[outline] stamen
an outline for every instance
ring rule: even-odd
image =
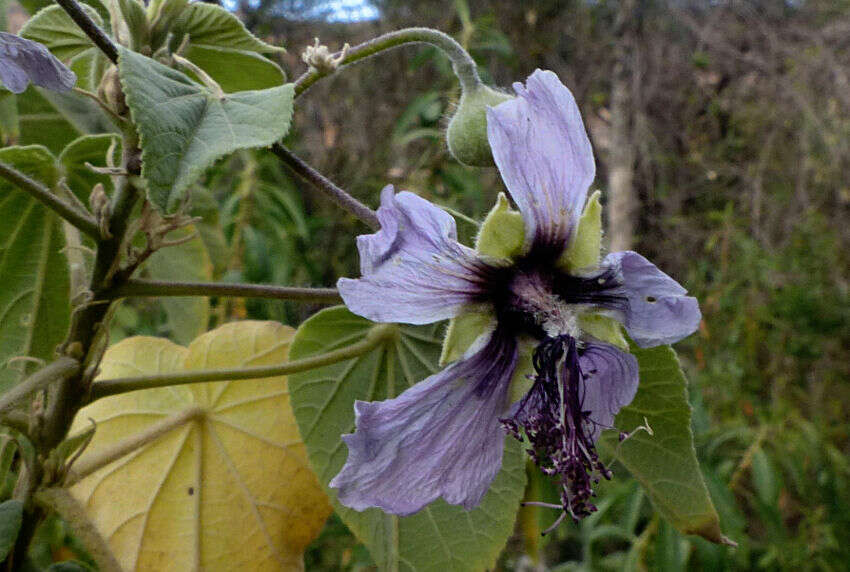
[[[602,478],[611,479],[612,473],[599,459],[591,436],[595,425],[589,418],[589,412],[583,410],[581,396],[582,373],[579,366],[577,341],[569,334],[544,338],[532,356],[536,375],[531,389],[516,407],[511,417],[500,420],[508,433],[523,442],[523,435],[531,445],[526,451],[543,473],[556,479],[561,488],[561,506],[547,503],[524,503],[558,508],[564,512],[547,532],[558,526],[568,514],[577,521],[597,510],[590,500],[595,494],[592,486]]]

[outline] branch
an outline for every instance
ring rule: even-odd
[[[373,229],[378,230],[380,226],[376,213],[371,209],[340,188],[294,154],[280,143],[275,143],[272,147],[272,152],[279,157],[286,166],[325,195],[339,206],[353,214]]]
[[[249,297],[289,300],[308,301],[320,303],[338,303],[342,300],[336,288],[307,288],[252,284],[204,283],[191,283],[130,279],[128,281],[101,294],[100,297],[111,299],[139,296],[164,296],[173,297],[194,296]]]
[[[75,0],[56,0],[57,4],[62,7],[80,28],[105,55],[114,64],[118,64],[118,50],[116,46],[106,34],[86,13]]]
[[[66,489],[58,488],[48,488],[38,491],[35,495],[35,500],[42,506],[59,514],[69,525],[74,535],[80,540],[92,556],[101,572],[121,572],[122,569],[116,558],[110,549],[108,543],[98,531],[87,515],[84,508]]]
[[[200,370],[176,372],[157,375],[140,376],[102,380],[92,384],[89,402],[112,395],[146,389],[203,382],[228,381],[273,377],[297,373],[325,366],[356,357],[369,351],[396,333],[396,327],[390,324],[381,324],[373,327],[363,340],[352,345],[323,354],[285,363],[268,366],[242,367],[230,369]]]
[[[56,380],[67,379],[79,373],[81,366],[79,361],[70,357],[64,356],[57,359],[34,373],[0,397],[0,412],[6,411],[31,394],[46,387]]]
[[[459,43],[445,33],[429,28],[408,28],[385,34],[342,52],[338,52],[333,56],[338,58],[340,67],[362,60],[385,50],[413,43],[426,43],[435,46],[444,52],[452,62],[454,71],[459,80],[464,91],[477,88],[481,83],[475,62]],[[320,79],[334,72],[334,68],[321,70],[312,68],[295,81],[295,97],[297,97]]]
[[[53,193],[44,185],[6,163],[0,162],[0,176],[22,189],[70,223],[96,240],[100,240],[101,236],[98,225],[94,218],[77,210]]]

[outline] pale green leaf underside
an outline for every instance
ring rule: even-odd
[[[87,205],[92,188],[98,183],[103,184],[105,189],[109,194],[112,187],[112,182],[109,176],[96,173],[87,167],[86,162],[98,167],[107,167],[107,152],[113,147],[113,165],[119,164],[121,150],[120,137],[116,134],[83,135],[66,146],[59,156],[59,163],[62,169],[68,185],[80,201]]]
[[[259,91],[241,92],[222,96],[193,81],[184,74],[137,53],[120,48],[119,71],[127,102],[140,134],[143,166],[142,173],[148,184],[148,198],[162,212],[173,212],[185,198],[186,190],[216,159],[239,149],[268,146],[287,134],[290,124],[294,91],[292,84]]]
[[[146,269],[151,278],[159,280],[205,282],[212,280],[212,264],[204,244],[200,236],[196,236],[193,240],[158,251],[151,256],[146,265]],[[159,300],[165,309],[171,331],[171,338],[181,344],[187,344],[207,330],[210,313],[209,297],[170,298],[164,297]],[[173,232],[168,235],[169,240],[178,239],[196,232],[196,227],[190,226]]]
[[[503,467],[480,506],[471,512],[438,500],[416,514],[400,518],[372,509],[359,513],[341,506],[335,499],[335,490],[328,489],[336,510],[346,524],[369,549],[379,569],[448,571],[479,570],[491,568],[512,531],[518,505],[523,493],[525,481],[523,456],[516,442],[508,439]],[[397,338],[358,358],[289,377],[293,408],[313,467],[324,487],[345,463],[348,452],[339,436],[355,431],[353,404],[355,400],[381,400],[397,395],[413,384],[438,371],[441,325],[421,326],[400,325]],[[300,326],[290,351],[290,359],[298,359],[348,345],[363,339],[373,324],[340,306],[319,312]]]
[[[722,537],[718,517],[702,477],[696,456],[691,428],[691,408],[687,401],[686,380],[674,351],[668,345],[645,350],[632,346],[632,353],[637,357],[640,368],[640,384],[635,399],[616,416],[615,425],[619,430],[629,432],[647,420],[655,435],[640,431],[618,446],[617,432],[603,432],[601,441],[642,485],[660,514],[683,533],[700,535],[711,541],[720,542]]]
[[[2,179],[0,183],[0,248],[0,368],[0,393],[17,384],[26,373],[35,370],[34,363],[19,361],[8,364],[9,359],[21,356],[28,356],[46,360],[52,359],[55,347],[62,342],[67,330],[70,315],[69,296],[70,286],[67,260],[61,250],[65,245],[60,219],[29,195]],[[55,159],[46,148],[38,146],[11,147],[0,150],[0,161],[8,164],[51,187],[56,184],[57,174]]]
[[[284,52],[283,48],[274,46],[261,41],[248,31],[242,22],[234,15],[225,9],[212,4],[198,3],[191,3],[183,10],[172,28],[173,37],[172,48],[179,46],[185,34],[189,34],[191,44],[265,53]]]
[[[42,9],[29,20],[20,31],[20,36],[43,44],[59,59],[66,60],[94,47],[93,43],[60,6],[54,5]],[[94,9],[82,4],[83,9],[99,26],[103,25],[101,18]]]

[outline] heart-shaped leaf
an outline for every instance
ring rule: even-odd
[[[50,210],[27,193],[12,185],[4,179],[0,179],[0,244],[0,365],[0,393],[14,385],[27,373],[33,371],[34,363],[21,361],[11,364],[7,363],[9,359],[27,356],[48,360],[53,359],[55,347],[65,338],[70,316],[70,283],[68,261],[61,251],[65,245],[60,219]],[[55,158],[46,148],[38,146],[0,148],[0,160],[51,188],[55,187],[58,177]]]
[[[333,489],[328,490],[338,514],[346,524],[369,549],[380,570],[476,571],[492,568],[512,530],[525,484],[525,463],[517,442],[508,439],[502,468],[480,506],[470,512],[439,500],[413,515],[400,518],[373,508],[359,513],[338,504]],[[438,334],[443,325],[421,326],[400,325],[397,337],[354,359],[290,376],[293,408],[312,464],[324,487],[339,472],[348,455],[340,436],[355,431],[353,402],[357,399],[372,401],[394,396],[438,370],[441,340]],[[293,342],[291,353],[292,359],[299,359],[345,346],[363,339],[374,324],[351,313],[343,306],[320,311],[300,326]]]
[[[639,431],[620,444],[616,432],[603,432],[601,441],[641,484],[662,516],[682,533],[699,535],[713,542],[728,542],[721,534],[718,517],[701,474],[694,447],[691,426],[691,411],[686,392],[686,379],[673,349],[668,345],[644,350],[632,345],[631,351],[638,359],[640,371],[640,382],[637,393],[632,403],[619,411],[614,426],[626,432],[647,422],[654,433]]]
[[[305,451],[290,409],[286,377],[198,384],[143,390],[102,399],[80,411],[71,431],[83,431],[93,418],[98,426],[93,440],[76,467],[108,448],[180,412],[187,412],[186,420],[132,453],[96,471],[71,488],[126,570],[301,570],[303,552],[322,527],[331,509],[307,462]],[[276,323],[251,321],[228,324],[197,338],[186,348],[161,338],[141,337],[128,338],[107,349],[101,368],[101,378],[202,369],[275,364],[285,362],[294,330]]]
[[[269,89],[230,94],[216,93],[214,89],[198,84],[182,73],[145,56],[120,48],[119,72],[127,103],[140,133],[143,165],[142,174],[148,183],[148,198],[162,212],[173,212],[183,201],[187,188],[217,159],[236,150],[270,145],[285,135],[290,125],[294,88],[289,84]]]

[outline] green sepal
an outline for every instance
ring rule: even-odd
[[[579,221],[572,241],[559,260],[558,265],[565,270],[572,272],[598,266],[600,258],[602,231],[602,223],[601,219],[602,209],[600,201],[601,192],[597,190],[589,197]]]
[[[441,366],[460,359],[472,345],[482,334],[493,329],[495,325],[495,316],[486,311],[471,311],[462,314],[450,320],[445,336],[439,361]]]
[[[484,220],[476,240],[476,250],[481,254],[495,258],[512,259],[521,253],[524,245],[525,231],[524,221],[520,212],[511,208],[507,196],[503,193],[499,193],[496,203]]]
[[[602,315],[589,313],[579,315],[578,319],[579,323],[579,327],[582,332],[591,336],[599,340],[613,345],[628,353],[629,345],[624,336],[621,324],[612,318]]]

